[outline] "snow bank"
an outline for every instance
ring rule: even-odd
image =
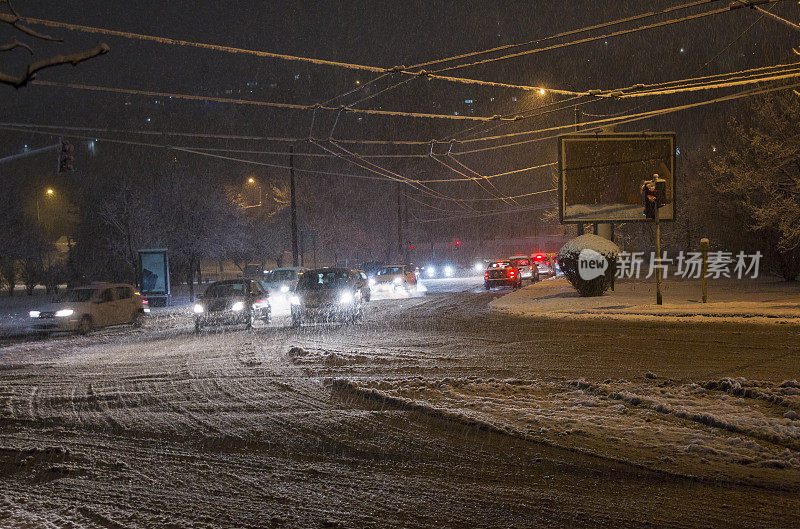
[[[765,324],[800,324],[800,294],[796,285],[773,279],[743,280],[709,280],[709,303],[701,303],[701,287],[699,281],[668,280],[663,283],[664,305],[655,305],[655,280],[616,282],[615,289],[600,297],[581,297],[564,278],[556,278],[535,284],[492,301],[489,306],[494,310],[528,317],[629,320],[716,321]]]

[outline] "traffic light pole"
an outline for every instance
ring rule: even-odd
[[[662,275],[661,260],[662,256],[661,252],[660,229],[660,217],[658,201],[657,200],[654,208],[655,222],[655,236],[656,256],[657,264],[659,265],[656,269],[657,297],[656,301],[658,305],[662,305]],[[657,190],[657,177],[654,176],[653,181],[653,185]]]
[[[11,161],[46,152],[53,150],[60,151],[62,145],[60,141],[59,143],[49,146],[36,149],[23,153],[15,155],[8,156],[0,159],[0,163],[10,162]]]
[[[292,252],[293,266],[298,268],[299,264],[298,245],[297,222],[296,195],[295,182],[293,146],[289,145],[290,161],[290,182],[291,204],[291,234]]]

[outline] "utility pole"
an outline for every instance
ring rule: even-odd
[[[397,181],[396,188],[397,186],[397,253],[398,257],[402,260],[403,250],[403,219],[402,212],[401,187],[402,185],[400,181]]]
[[[579,132],[580,128],[581,116],[581,109],[576,106],[574,109],[575,132]],[[584,223],[577,223],[577,235],[580,236],[584,234]]]
[[[291,203],[291,231],[292,251],[293,267],[299,267],[298,243],[297,224],[296,193],[294,167],[294,162],[293,145],[289,145],[290,159],[290,181]]]

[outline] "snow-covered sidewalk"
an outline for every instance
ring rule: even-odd
[[[702,303],[700,281],[668,280],[663,283],[663,305],[659,306],[655,303],[655,280],[617,282],[615,290],[598,297],[581,297],[564,277],[540,282],[492,301],[490,305],[493,310],[511,314],[534,317],[566,318],[648,319],[701,321],[705,320],[781,324],[800,324],[800,286],[774,278],[709,280],[708,293],[708,303]]]

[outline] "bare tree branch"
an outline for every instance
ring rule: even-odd
[[[5,45],[0,45],[0,52],[12,50],[16,48],[23,48],[27,50],[33,56],[33,49],[28,45],[20,41],[15,38],[13,42],[9,44]]]
[[[40,71],[47,68],[64,64],[71,64],[74,66],[81,62],[85,61],[100,55],[107,53],[110,49],[106,44],[102,43],[92,49],[67,55],[57,55],[50,58],[39,61],[28,66],[27,72],[24,76],[18,77],[11,76],[0,72],[0,84],[8,84],[17,88],[24,86],[30,81],[35,78],[36,72]]]
[[[10,0],[0,0],[0,3],[4,3],[8,4],[9,8],[9,9],[13,15],[19,17],[18,13],[17,12],[12,5]]]
[[[62,39],[55,38],[46,34],[40,33],[20,23],[21,17],[14,14],[0,13],[0,21],[8,24],[20,31],[24,33],[39,39],[57,42],[61,42],[64,40]]]

